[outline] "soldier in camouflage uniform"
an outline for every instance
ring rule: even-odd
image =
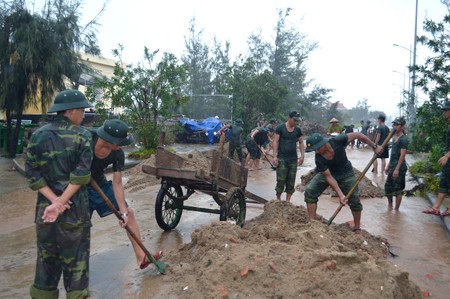
[[[249,168],[249,171],[258,170],[262,169],[260,165],[261,152],[265,155],[265,151],[262,147],[266,145],[270,137],[274,136],[274,131],[271,127],[267,128],[257,127],[251,131],[251,133],[247,135],[245,144],[248,151],[248,155],[246,159],[246,164]]]
[[[129,128],[127,124],[122,121],[117,119],[105,121],[104,125],[97,129],[93,142],[93,159],[91,167],[92,180],[94,180],[115,207],[121,214],[124,221],[119,223],[122,227],[127,226],[132,233],[141,241],[141,236],[134,212],[126,203],[124,190],[122,182],[122,175],[125,165],[125,154],[121,147],[131,144],[133,139],[128,132]],[[92,215],[96,210],[100,217],[104,217],[112,214],[112,211],[97,192],[89,185],[88,190],[90,215]],[[142,269],[144,269],[151,263],[146,254],[142,249],[130,235],[128,235],[133,247],[138,265]],[[112,181],[107,179],[104,174],[105,169],[112,164],[113,176]],[[152,256],[156,261],[162,257],[163,252],[159,251]]]
[[[393,196],[396,199],[394,209],[398,211],[401,204],[403,192],[405,185],[405,179],[407,170],[406,159],[405,161],[408,145],[408,140],[404,132],[404,127],[406,123],[403,117],[398,117],[392,122],[395,133],[393,137],[393,141],[390,160],[384,170],[387,177],[384,188],[385,190],[385,194],[388,200],[388,208],[393,209]]]
[[[243,122],[240,118],[236,119],[236,120],[234,125],[230,124],[225,125],[219,130],[219,134],[221,134],[224,130],[228,129],[230,133],[229,145],[229,149],[228,154],[229,154],[229,158],[233,159],[234,157],[234,152],[236,151],[239,159],[242,163],[243,155],[241,143],[243,128],[242,129]]]
[[[88,195],[85,185],[91,181],[91,174],[90,170],[92,158],[91,141],[91,132],[79,126],[84,118],[84,108],[91,107],[82,93],[76,90],[65,90],[56,96],[54,103],[49,112],[57,112],[57,116],[53,121],[34,132],[28,144],[26,162],[26,172],[29,179],[29,188],[38,191],[35,217],[37,245],[37,260],[34,284],[30,287],[30,294],[32,298],[59,298],[58,284],[62,273],[64,279],[64,285],[68,298],[85,298],[89,296],[88,284],[89,280],[90,220]]]
[[[348,143],[357,139],[372,147],[377,154],[381,154],[383,150],[381,146],[374,143],[370,138],[363,134],[358,132],[352,132],[354,133],[342,134],[332,138],[325,138],[316,132],[306,139],[307,152],[315,151],[315,161],[317,173],[309,183],[304,194],[304,201],[306,202],[309,219],[313,220],[317,219],[317,204],[319,196],[323,193],[328,186],[332,187],[340,199],[340,203],[344,206],[348,203],[353,215],[355,232],[360,232],[360,220],[363,207],[359,198],[359,191],[357,186],[349,198],[347,196],[349,192],[356,183],[357,179],[354,173],[352,164],[348,159],[345,151]]]
[[[286,123],[281,124],[276,127],[273,143],[273,162],[277,167],[277,183],[275,188],[277,200],[281,200],[281,196],[282,192],[286,192],[286,201],[290,202],[291,197],[295,190],[295,182],[297,170],[297,166],[303,165],[304,160],[304,146],[302,138],[302,132],[299,126],[300,116],[297,111],[290,111],[288,119]],[[300,157],[298,157],[297,150],[297,143],[299,144],[300,152]]]

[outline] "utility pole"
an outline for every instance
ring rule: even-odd
[[[413,51],[412,78],[410,99],[408,102],[408,108],[407,106],[409,124],[408,125],[410,126],[416,122],[416,109],[415,105],[416,99],[415,89],[416,71],[416,67],[417,35],[417,29],[418,7],[418,0],[416,0],[415,21]]]

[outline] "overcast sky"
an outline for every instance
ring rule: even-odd
[[[410,62],[410,50],[413,46],[415,11],[416,0],[229,0],[225,1],[205,0],[156,0],[111,0],[105,12],[99,19],[100,25],[97,37],[104,57],[112,58],[111,50],[117,47],[120,42],[124,47],[124,61],[135,63],[142,59],[144,46],[152,50],[158,49],[173,53],[180,57],[184,50],[184,39],[188,34],[189,20],[195,16],[198,30],[203,30],[203,38],[206,43],[211,43],[214,35],[221,41],[230,40],[233,57],[247,50],[247,39],[251,33],[261,31],[267,40],[273,40],[274,30],[278,16],[277,8],[291,7],[293,10],[288,20],[292,26],[308,36],[309,41],[318,43],[320,47],[311,54],[307,64],[309,79],[313,79],[315,83],[335,90],[332,95],[332,100],[341,102],[348,108],[354,107],[360,99],[366,98],[372,110],[381,110],[392,117],[400,113],[397,107],[403,86],[408,90],[408,79],[407,66]],[[418,36],[422,34],[422,24],[425,17],[431,18],[436,21],[441,21],[447,9],[438,0],[419,0],[418,11]],[[91,18],[99,11],[102,1],[86,1],[83,13],[85,21]],[[423,63],[423,57],[429,54],[418,44],[417,51],[417,64]],[[394,42],[404,48],[393,46]]]

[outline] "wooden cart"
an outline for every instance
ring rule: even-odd
[[[223,143],[222,139],[218,150],[214,150],[213,156],[211,162],[211,167],[208,174],[204,169],[189,170],[183,168],[186,159],[175,154],[165,150],[161,147],[157,148],[155,168],[145,164],[142,168],[143,172],[161,178],[161,187],[156,197],[155,210],[155,217],[159,226],[164,230],[170,230],[175,228],[178,224],[181,218],[183,210],[187,210],[219,214],[221,221],[231,221],[242,227],[244,225],[246,212],[246,196],[258,203],[265,203],[266,200],[245,190],[247,182],[248,170],[242,165],[227,157],[223,156]],[[204,208],[184,205],[184,203],[195,191],[199,191],[203,193],[211,195],[219,207],[218,209]],[[182,186],[186,188],[186,194],[183,194]]]

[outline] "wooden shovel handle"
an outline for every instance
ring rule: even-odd
[[[369,162],[362,172],[361,172],[352,188],[351,189],[346,196],[348,198],[350,197],[358,186],[360,182],[367,172],[370,167],[373,163],[378,157],[378,156],[375,152],[374,154]],[[384,150],[385,147],[389,142],[396,130],[392,129],[384,141],[381,146]],[[341,203],[334,213],[330,218],[328,221],[328,225],[330,225],[333,221],[342,208],[343,206]]]
[[[163,266],[156,261],[152,255],[146,248],[140,239],[132,232],[128,226],[124,226],[124,227],[128,233],[144,252],[151,262],[156,265],[156,267],[160,273],[165,274],[164,266]],[[122,216],[118,210],[117,210],[109,199],[95,181],[91,180],[90,185],[100,196],[119,220],[123,222],[124,220]]]

